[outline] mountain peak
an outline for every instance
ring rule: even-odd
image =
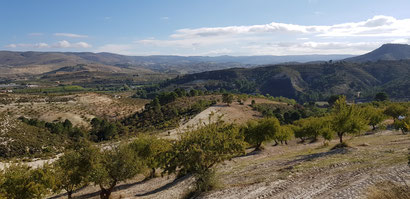
[[[346,61],[357,62],[375,61],[382,60],[393,60],[410,59],[410,45],[405,44],[401,44],[387,43],[389,44],[384,44],[380,47],[366,54],[346,59],[345,58]]]

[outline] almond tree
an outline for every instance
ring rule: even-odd
[[[280,123],[278,119],[274,117],[270,117],[272,118],[265,118],[261,120],[257,121],[251,121],[247,123],[247,126],[242,129],[243,132],[245,137],[245,141],[249,143],[250,144],[255,146],[255,150],[261,150],[262,143],[266,141],[270,141],[274,139],[275,138],[275,134],[279,133],[280,127]]]
[[[72,198],[72,194],[75,190],[88,184],[91,172],[96,162],[97,149],[89,144],[83,144],[73,149],[66,151],[54,164],[54,172],[56,179],[56,186],[54,191],[56,192],[63,189],[67,192],[68,198]]]
[[[219,163],[245,153],[245,144],[242,137],[239,133],[239,129],[232,125],[227,125],[220,121],[217,122],[210,124],[193,131],[188,132],[181,136],[180,140],[173,144],[166,156],[166,164],[163,172],[172,173],[178,172],[181,176],[192,172],[197,179],[197,191],[205,191],[210,188],[209,184],[210,174],[212,174],[212,168]]]
[[[143,166],[142,162],[135,153],[129,146],[124,145],[110,147],[99,153],[96,165],[93,170],[91,179],[95,184],[99,186],[101,190],[100,195],[100,199],[109,199],[110,195],[117,184],[122,181],[132,178],[138,174],[143,171]]]
[[[359,133],[367,129],[369,127],[367,126],[368,122],[363,113],[359,108],[354,105],[348,105],[346,101],[346,97],[343,96],[336,100],[332,110],[331,123],[332,128],[337,134],[339,138],[340,143],[343,143],[343,136],[346,134]]]
[[[139,136],[136,140],[131,143],[130,146],[142,160],[146,166],[152,170],[151,174],[151,178],[155,177],[156,168],[158,168],[162,166],[163,161],[161,161],[162,157],[161,156],[167,151],[171,148],[171,144],[168,140],[160,139],[154,136]]]

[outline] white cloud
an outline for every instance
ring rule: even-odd
[[[408,38],[400,38],[402,39],[397,39],[392,41],[391,43],[400,44],[410,44],[410,39]]]
[[[71,45],[68,41],[64,40],[60,41],[59,41],[53,45],[53,47],[58,48],[69,48]]]
[[[54,36],[62,37],[77,38],[87,38],[88,36],[89,35],[84,35],[69,33],[54,33]]]
[[[129,55],[165,54],[180,55],[222,55],[226,54],[235,55],[291,55],[314,54],[362,54],[370,51],[385,43],[405,43],[410,44],[410,19],[399,19],[389,16],[378,15],[365,20],[358,21],[325,25],[305,24],[304,25],[275,22],[265,24],[241,26],[208,27],[179,29],[165,38],[160,39],[152,37],[148,37],[145,39],[119,44],[112,43],[94,48],[89,44],[85,42],[72,43],[66,40],[62,40],[51,44],[44,43],[28,44],[10,44],[5,47],[10,48],[22,48],[27,49],[38,48],[61,49],[75,49],[92,48],[92,51],[99,52],[110,52]],[[88,36],[69,33],[56,33],[53,35],[75,38],[82,38]],[[166,20],[166,16],[160,19]],[[317,1],[312,0],[312,4]]]
[[[169,17],[165,16],[166,17],[161,17],[162,20],[169,20]]]
[[[90,48],[93,47],[89,44],[85,42],[83,42],[71,43],[65,40],[61,40],[63,41],[59,41],[51,46],[54,48]]]
[[[218,49],[227,49],[232,55],[251,55],[258,54],[275,55],[298,54],[359,54],[368,52],[378,47],[384,43],[408,43],[410,36],[410,19],[399,19],[389,16],[378,15],[366,20],[355,22],[340,23],[331,25],[303,25],[273,22],[268,24],[243,26],[208,27],[196,28],[186,28],[177,30],[166,39],[147,39],[136,41],[134,46],[128,49],[148,48],[152,47],[166,54],[191,54],[193,53],[206,55],[210,52],[218,53]],[[219,53],[225,55],[228,51]]]
[[[48,49],[52,48],[56,49],[61,48],[89,48],[93,47],[89,44],[85,42],[83,42],[71,43],[65,40],[61,40],[63,41],[59,41],[51,45],[46,43],[39,43],[31,44],[25,43],[15,44],[11,44],[4,46],[7,48],[13,48],[32,49],[44,49],[48,48]]]
[[[362,54],[372,50],[378,47],[384,43],[377,42],[359,42],[355,43],[343,42],[312,42],[294,43],[290,42],[288,43],[277,43],[261,44],[246,46],[242,47],[245,51],[251,54],[256,55],[269,55],[273,54],[278,55],[291,55],[314,54]]]
[[[195,29],[180,29],[176,31],[177,32],[169,37],[176,39],[187,38],[210,37],[234,35],[259,34],[267,33],[268,34],[282,34],[289,33],[310,34],[320,36],[331,36],[335,37],[356,36],[364,37],[375,36],[399,36],[410,35],[410,19],[406,19],[398,20],[393,17],[380,15],[364,21],[349,23],[345,23],[326,26],[322,26],[310,25],[311,26],[291,24],[273,22],[268,24],[259,25],[243,26],[210,27],[199,28]]]
[[[35,48],[37,49],[42,48],[46,48],[51,47],[46,43],[41,43],[29,44],[22,43],[18,44],[11,44],[4,46],[7,48]]]
[[[4,47],[8,48],[17,48],[17,44],[9,44]]]

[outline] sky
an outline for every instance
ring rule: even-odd
[[[240,56],[263,55],[346,54],[362,54],[375,49],[385,43],[401,43],[410,44],[410,0],[240,0],[70,0],[0,0],[0,50],[17,51],[103,52],[108,52],[129,55],[155,55],[212,56],[227,55]]]

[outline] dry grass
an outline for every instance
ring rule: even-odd
[[[366,198],[371,199],[410,199],[410,187],[406,185],[398,185],[398,184],[387,181],[388,182],[382,182],[377,184],[373,187],[369,189],[368,197]]]

